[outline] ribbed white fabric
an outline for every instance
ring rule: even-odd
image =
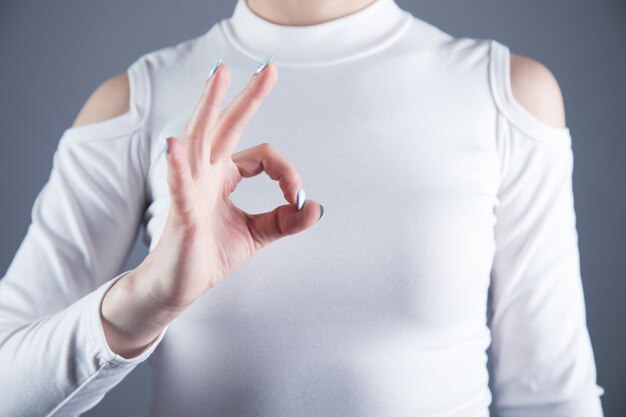
[[[602,417],[593,353],[585,318],[572,185],[573,153],[570,130],[547,125],[514,100],[509,79],[509,48],[494,40],[453,36],[399,8],[393,0],[378,0],[358,12],[318,25],[291,27],[274,24],[254,14],[243,0],[238,0],[233,14],[196,38],[146,53],[129,66],[131,111],[114,119],[65,130],[60,140],[50,177],[34,203],[30,228],[0,284],[0,416],[75,416],[92,407],[141,361],[149,357],[154,371],[153,416],[480,416],[487,416],[492,394],[489,388],[486,348],[493,350],[493,397],[500,417],[531,416]],[[162,142],[169,135],[179,136],[200,94],[212,61],[221,56],[233,75],[225,105],[246,85],[259,60],[274,53],[280,79],[240,138],[237,151],[268,141],[299,168],[308,197],[324,205],[325,217],[308,231],[282,239],[259,251],[238,271],[210,291],[175,321],[138,358],[124,359],[110,351],[102,331],[99,309],[104,291],[125,273],[120,270],[140,226],[151,250],[161,234],[169,205]],[[230,199],[250,213],[269,210],[285,202],[276,183],[260,176],[242,182]]]

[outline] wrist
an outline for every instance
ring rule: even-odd
[[[106,293],[101,304],[101,319],[106,340],[111,350],[125,358],[131,358],[139,354],[154,341],[167,325],[179,315],[181,311],[163,310],[152,298],[148,286],[149,278],[138,268],[129,272],[112,285]]]

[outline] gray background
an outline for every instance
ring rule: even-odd
[[[532,57],[544,63],[555,75],[563,91],[568,124],[572,133],[575,156],[574,187],[582,271],[589,327],[597,363],[599,384],[607,390],[602,399],[606,417],[626,415],[626,337],[623,322],[626,317],[626,248],[624,242],[626,203],[625,193],[626,165],[626,8],[624,0],[535,0],[529,1],[459,0],[416,1],[396,0],[402,8],[454,35],[496,39],[508,45],[512,51]],[[103,80],[123,70],[141,54],[199,35],[219,20],[232,14],[235,0],[215,2],[204,0],[110,0],[106,2],[57,0],[0,0],[0,115],[2,138],[0,189],[1,201],[0,270],[3,276],[27,230],[33,201],[47,179],[52,165],[52,156],[61,133],[71,124],[87,97]],[[87,416],[146,416],[150,384],[150,368],[143,363],[101,401]],[[147,250],[138,240],[125,265],[132,268],[143,259]]]

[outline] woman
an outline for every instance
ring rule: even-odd
[[[1,416],[77,415],[91,408],[140,362],[150,357],[154,378],[152,416],[294,416],[486,416],[492,397],[488,384],[486,348],[493,349],[494,401],[500,416],[602,416],[594,360],[585,320],[571,182],[573,154],[558,83],[541,63],[512,53],[497,40],[454,37],[399,8],[393,0],[312,1],[308,2],[238,0],[233,14],[198,37],[145,54],[97,90],[61,138],[50,179],[33,204],[32,223],[0,287],[0,390],[8,401],[0,401]],[[151,253],[135,269],[119,273],[140,224]],[[258,175],[264,170],[280,187]]]

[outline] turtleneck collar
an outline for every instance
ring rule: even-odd
[[[364,8],[350,14],[323,23],[301,26],[280,25],[269,21],[254,13],[249,7],[246,0],[237,0],[232,17],[220,21],[221,29],[226,37],[239,51],[253,59],[259,61],[271,53],[278,66],[304,66],[325,65],[353,59],[375,52],[393,42],[409,25],[412,15],[398,6],[394,0],[376,0]]]

